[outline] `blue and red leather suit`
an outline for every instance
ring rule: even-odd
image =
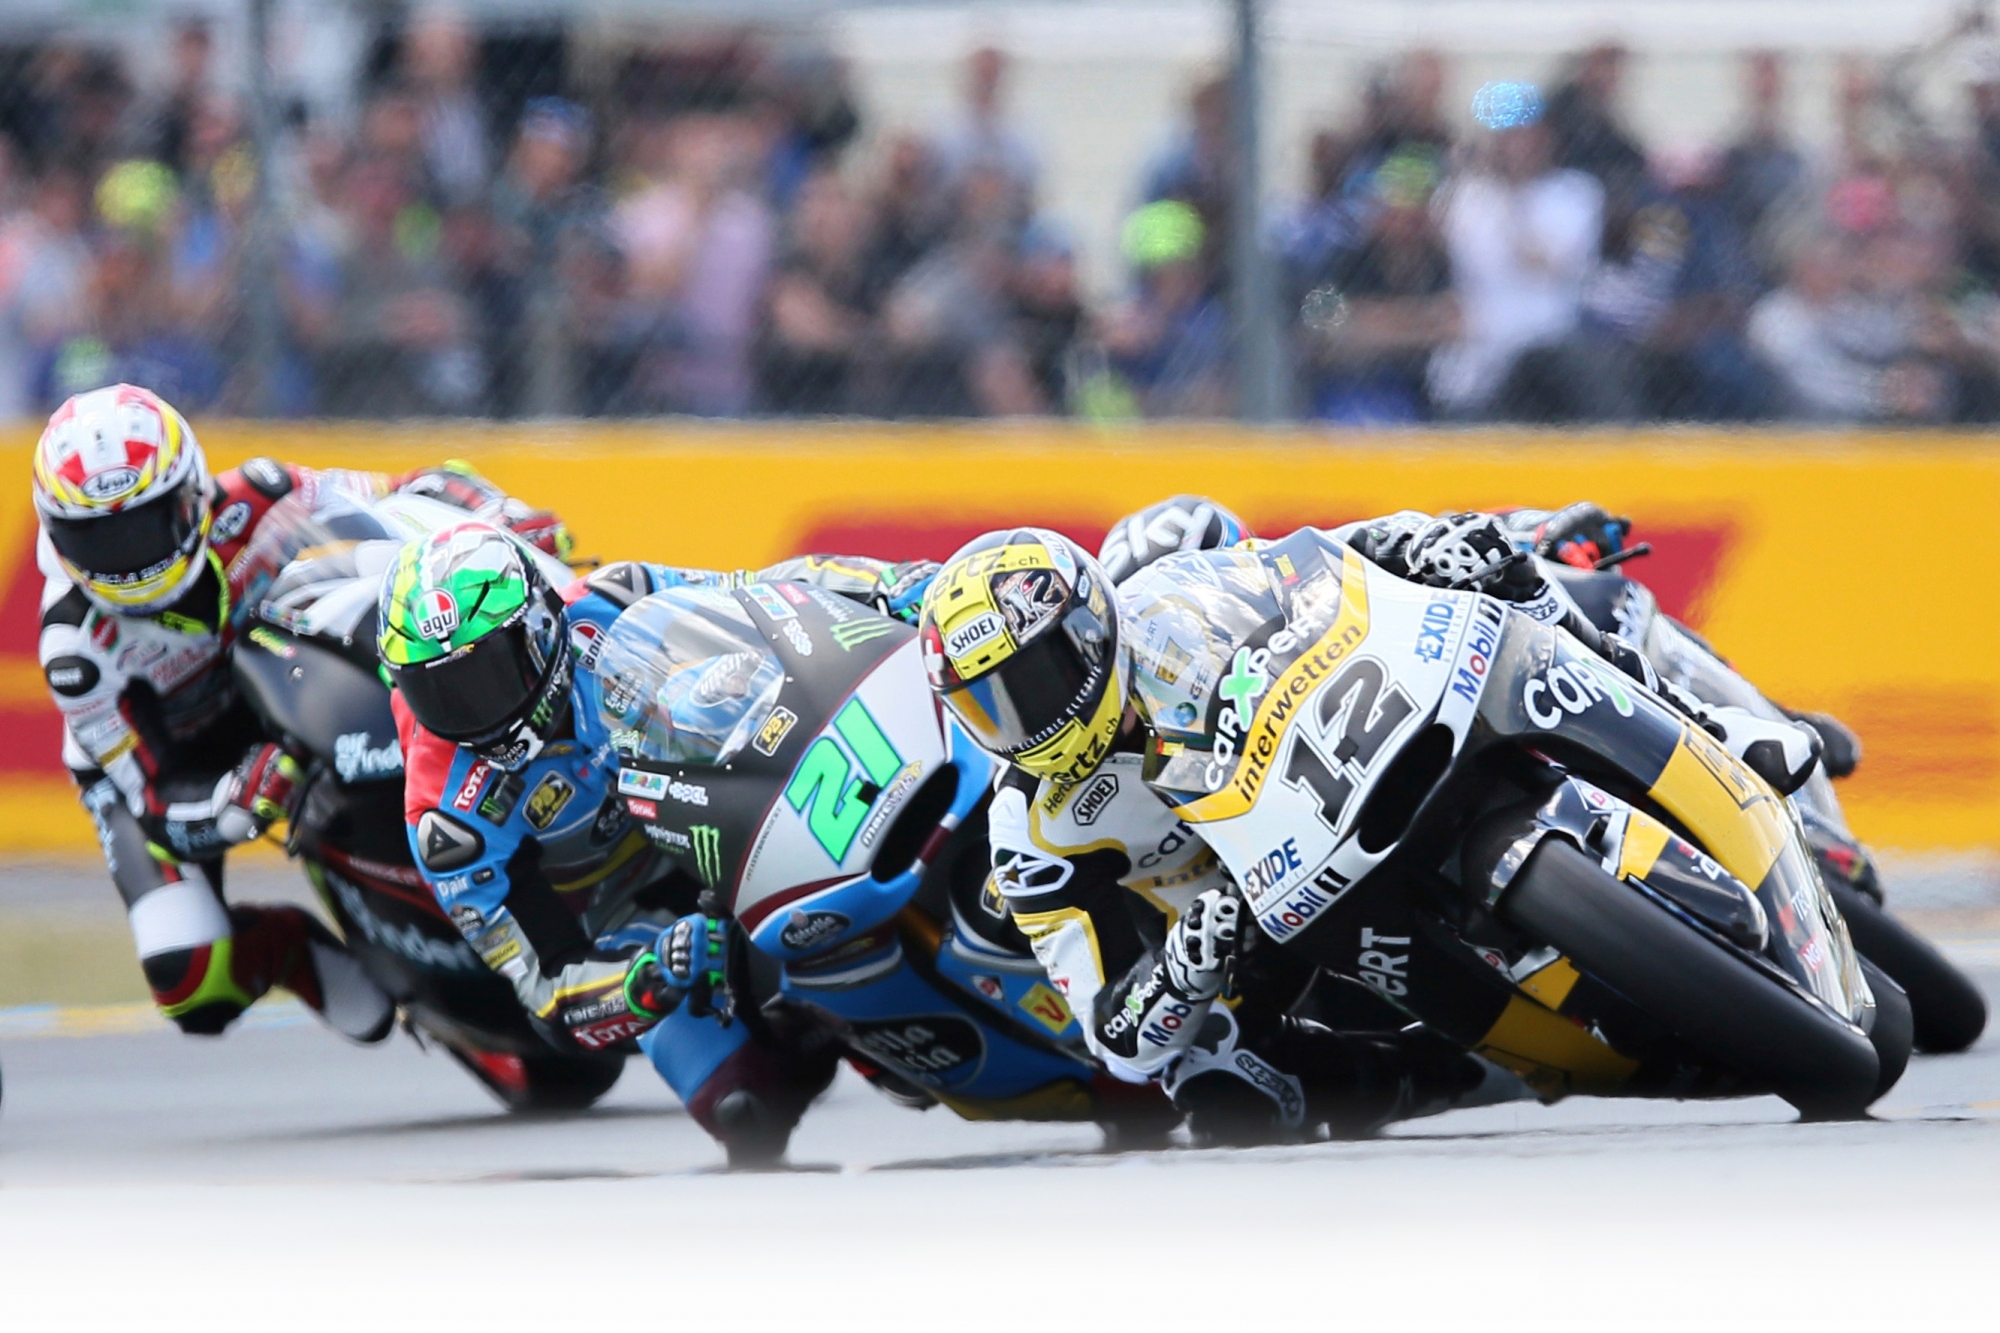
[[[405,761],[405,817],[416,863],[444,909],[488,966],[509,979],[527,1011],[552,1043],[596,1052],[635,1040],[705,1130],[726,1139],[712,1114],[717,1102],[738,1088],[749,1088],[776,1111],[796,1117],[832,1076],[832,1058],[794,1053],[750,1023],[723,1024],[679,1010],[657,1023],[628,1006],[624,984],[631,960],[679,916],[694,912],[701,884],[672,854],[652,845],[626,814],[615,789],[619,766],[600,713],[602,684],[595,668],[602,637],[628,607],[656,590],[689,586],[732,586],[764,576],[809,581],[858,598],[872,593],[885,566],[873,561],[827,561],[809,557],[757,574],[726,574],[632,561],[606,566],[560,590],[576,665],[567,738],[552,741],[520,771],[509,773],[418,727],[399,694],[392,699]]]

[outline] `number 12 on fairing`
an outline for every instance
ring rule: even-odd
[[[859,699],[851,699],[834,718],[831,734],[822,734],[806,752],[785,791],[785,800],[794,811],[805,814],[808,830],[835,863],[843,861],[878,794],[902,768],[901,756]]]

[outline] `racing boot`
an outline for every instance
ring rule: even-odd
[[[1234,1012],[1219,1004],[1211,1009],[1191,1044],[1166,1072],[1161,1082],[1174,1107],[1181,1112],[1197,1147],[1243,1147],[1302,1140],[1308,1133],[1306,1086],[1297,1073],[1272,1063],[1247,1042]]]
[[[243,905],[229,909],[234,936],[232,970],[238,985],[253,1000],[275,985],[291,991],[336,1032],[365,1045],[385,1039],[393,1028],[396,1011],[392,999],[366,975],[359,963],[319,921],[303,909],[292,906]]]
[[[1806,723],[1768,719],[1736,706],[1711,706],[1696,719],[1722,742],[1724,747],[1767,782],[1780,796],[1788,796],[1800,789],[1811,776],[1825,746],[1820,733]]]

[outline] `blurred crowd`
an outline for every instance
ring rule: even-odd
[[[1041,145],[1010,99],[1008,56],[992,48],[967,55],[955,99],[920,131],[865,125],[842,66],[829,56],[779,55],[744,37],[705,47],[634,48],[576,87],[558,51],[522,68],[497,69],[491,40],[440,10],[381,36],[355,115],[327,124],[295,109],[270,126],[273,178],[261,181],[244,108],[219,92],[212,33],[193,20],[175,30],[165,85],[143,90],[117,59],[83,45],[48,44],[0,72],[0,420],[44,410],[71,392],[120,379],[150,385],[190,411],[352,416],[519,415],[1224,416],[1234,411],[1230,85],[1205,79],[1130,186],[1114,292],[1084,292],[1073,233],[1045,213]],[[1857,60],[1842,69],[1834,150],[1810,153],[1791,137],[1785,58],[1765,51],[1745,56],[1740,128],[1726,144],[1653,146],[1625,118],[1626,51],[1606,44],[1570,57],[1548,84],[1482,88],[1470,126],[1444,102],[1451,72],[1437,53],[1415,50],[1377,72],[1352,123],[1316,135],[1304,197],[1255,223],[1280,272],[1297,411],[1330,422],[1746,420],[1981,422],[2000,416],[2000,58],[1969,69],[1971,137],[1931,129],[1893,75]]]

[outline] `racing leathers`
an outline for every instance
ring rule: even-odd
[[[1012,769],[1001,781],[991,815],[995,884],[1050,976],[1082,1019],[1092,1051],[1122,1078],[1158,1077],[1202,1134],[1204,1119],[1227,1119],[1222,1136],[1240,1140],[1245,1125],[1294,1132],[1321,1122],[1336,1130],[1362,1128],[1468,1091],[1481,1080],[1476,1064],[1416,1033],[1389,1040],[1335,1033],[1288,1013],[1312,979],[1312,970],[1241,922],[1218,932],[1215,916],[1233,890],[1209,848],[1141,780],[1141,754],[1160,741],[1160,701],[1226,692],[1226,682],[1211,680],[1191,691],[1191,679],[1208,668],[1170,643],[1142,655],[1132,646],[1151,632],[1146,622],[1167,605],[1199,606],[1187,593],[1198,584],[1240,583],[1238,596],[1274,615],[1283,604],[1266,585],[1275,576],[1253,552],[1223,550],[1176,554],[1136,572],[1120,589],[1121,648],[1132,680],[1131,709],[1109,756],[1080,780],[1058,784]],[[1351,526],[1331,535],[1396,576],[1496,595],[1536,618],[1562,625],[1627,673],[1657,689],[1657,679],[1635,651],[1595,629],[1533,571],[1486,516],[1460,515],[1441,520],[1412,512]],[[1179,735],[1196,721],[1192,714],[1164,720]],[[1207,954],[1234,949],[1219,970]]]
[[[609,564],[561,590],[569,645],[575,661],[568,726],[528,764],[511,773],[419,727],[399,693],[392,699],[405,761],[405,817],[417,865],[445,910],[486,964],[508,979],[543,1035],[559,1048],[614,1051],[635,1039],[702,1126],[738,1155],[774,1156],[806,1107],[832,1077],[832,1053],[795,1047],[764,1028],[753,1014],[727,1026],[709,1020],[660,983],[661,937],[677,920],[699,913],[702,882],[697,848],[653,844],[628,816],[616,789],[619,763],[602,717],[599,657],[610,627],[626,609],[652,593],[677,586],[730,587],[771,579],[812,583],[894,613],[920,595],[926,567],[857,559],[802,557],[757,573],[721,573],[637,562]]]
[[[233,685],[228,661],[254,574],[241,559],[273,504],[291,495],[307,503],[367,501],[404,487],[500,517],[507,498],[461,466],[394,475],[311,469],[259,457],[215,477],[205,569],[186,594],[159,612],[122,615],[96,603],[62,570],[46,532],[38,536],[38,564],[44,576],[39,661],[65,725],[62,758],[76,780],[127,913],[142,967],[160,1011],[189,1033],[217,1034],[274,984],[289,988],[347,1036],[369,1041],[387,1033],[394,1008],[318,921],[298,907],[226,904],[222,894],[222,857],[281,813],[297,770],[265,737]]]

